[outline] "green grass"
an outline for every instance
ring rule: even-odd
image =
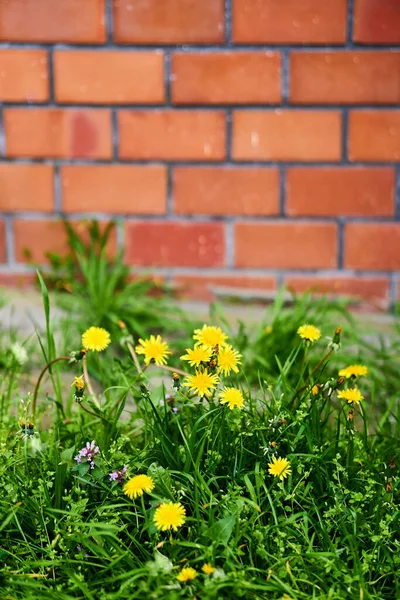
[[[400,413],[399,330],[396,322],[388,336],[364,331],[342,303],[298,297],[288,309],[279,296],[260,323],[251,326],[226,319],[220,306],[213,307],[209,322],[221,326],[243,356],[240,372],[221,379],[218,391],[206,400],[188,394],[187,388],[173,389],[171,373],[153,366],[138,374],[126,343],[142,334],[125,318],[126,330],[116,325],[120,315],[114,306],[90,318],[90,298],[77,289],[71,299],[84,310],[74,313],[74,325],[52,319],[50,300],[45,283],[40,279],[47,326],[34,340],[19,340],[17,331],[0,331],[1,400],[0,423],[0,597],[7,599],[86,599],[95,600],[196,598],[200,599],[393,600],[400,597],[400,482],[398,474],[400,439]],[[81,348],[80,334],[90,326],[110,324],[112,343],[104,352],[87,354],[88,371],[101,405],[100,410],[86,388],[83,403],[74,401],[73,377],[82,373],[82,362],[59,361],[47,370],[39,389],[37,413],[32,416],[32,394],[19,395],[29,377],[31,393],[41,367],[56,357]],[[165,314],[163,301],[147,313],[144,335],[161,332],[173,351],[168,363],[193,374],[193,369],[178,357],[193,343],[187,331],[197,325],[187,317],[174,325],[163,325],[175,308],[169,303]],[[123,492],[121,483],[110,481],[109,474],[127,464],[129,477],[145,472],[156,483],[153,492],[131,501]],[[366,399],[354,407],[337,398],[337,390],[355,385],[350,381],[338,383],[338,369],[353,363],[365,364],[371,373],[355,382]],[[153,520],[156,508],[165,501],[181,502],[186,511],[186,522],[175,532],[158,532]],[[245,400],[243,410],[230,410],[218,400],[223,385],[240,388]],[[79,450],[94,439],[100,450],[94,470],[73,460]],[[323,337],[307,348],[296,332],[299,325],[309,322],[320,327]],[[289,459],[292,473],[282,481],[268,472],[273,456]],[[181,584],[176,577],[183,566],[191,566],[199,572],[193,581]],[[329,353],[329,344],[339,323],[343,326],[340,350]],[[17,342],[27,348],[31,359],[26,364],[10,345]],[[201,569],[206,562],[216,567],[212,576],[205,575]],[[320,393],[314,396],[310,390],[318,382]],[[143,307],[145,300],[139,295],[136,302]],[[152,311],[159,311],[152,326]],[[352,407],[355,419],[348,419]]]

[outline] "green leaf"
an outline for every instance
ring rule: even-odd
[[[230,538],[232,534],[236,521],[236,516],[231,516],[220,520],[216,522],[209,528],[208,533],[213,542],[217,545],[227,545]]]
[[[73,447],[66,449],[60,454],[61,461],[64,462],[70,462],[73,460],[73,456],[75,452],[75,444]]]

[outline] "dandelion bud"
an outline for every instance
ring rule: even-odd
[[[173,372],[172,376],[173,382],[173,388],[177,390],[179,390],[181,386],[180,377],[176,372]]]

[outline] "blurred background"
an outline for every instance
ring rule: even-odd
[[[79,234],[86,235],[85,219],[97,219],[102,231],[111,220],[117,223],[106,238],[110,255],[120,250],[132,274],[151,272],[157,280],[173,287],[181,297],[209,300],[225,295],[271,298],[282,283],[299,293],[308,289],[355,296],[383,310],[400,299],[400,0],[0,0],[0,283],[24,285],[34,280],[33,265],[56,264],[67,250],[68,231],[61,220],[66,217]]]

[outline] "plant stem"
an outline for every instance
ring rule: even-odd
[[[142,373],[142,369],[139,362],[137,355],[133,346],[130,342],[127,342],[127,346],[129,350],[137,370],[140,375]]]
[[[168,365],[153,365],[155,366],[162,369],[166,370],[170,372],[179,374],[186,377],[188,376],[188,374],[181,370],[177,368],[166,366]]]
[[[89,392],[94,402],[99,409],[101,408],[96,394],[94,391],[89,375],[87,367],[87,359],[86,355],[82,358],[82,363],[84,375],[84,379],[86,383]]]
[[[65,357],[66,356],[62,357],[59,357],[54,359],[45,365],[45,366],[41,372],[37,381],[34,392],[33,396],[32,405],[32,415],[34,416],[36,411],[37,397],[41,381],[45,373],[50,366],[59,361],[67,360],[71,360],[69,356]]]

